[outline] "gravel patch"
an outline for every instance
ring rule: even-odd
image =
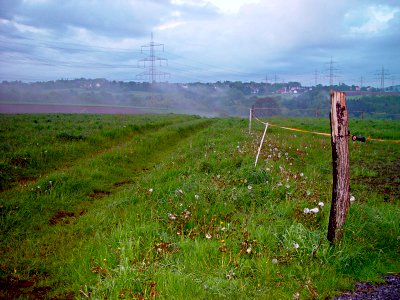
[[[369,299],[378,300],[400,300],[400,274],[395,276],[381,276],[385,280],[385,284],[374,285],[369,282],[362,282],[356,283],[356,290],[351,292],[346,292],[339,296],[334,298],[333,300],[371,300]]]

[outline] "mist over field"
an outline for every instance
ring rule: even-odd
[[[400,115],[400,86],[388,87],[384,93],[377,88],[341,85],[332,87],[319,86],[304,87],[298,82],[293,82],[277,84],[270,84],[251,82],[241,82],[189,83],[182,84],[176,83],[118,82],[104,79],[77,79],[30,83],[3,81],[0,85],[0,113],[90,113],[113,114],[168,113],[191,114],[210,117],[227,116],[234,116],[247,117],[251,108],[256,109],[255,116],[269,116],[273,115],[327,117],[329,110],[329,88],[345,91],[348,95],[348,106],[353,117],[367,116],[377,118],[398,119]]]

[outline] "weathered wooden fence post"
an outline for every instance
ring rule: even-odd
[[[330,95],[331,101],[331,111],[330,113],[331,129],[332,161],[333,169],[333,180],[332,201],[328,228],[327,239],[332,243],[339,241],[342,237],[342,228],[345,222],[346,217],[350,201],[349,196],[350,181],[349,174],[348,130],[348,113],[346,103],[345,93],[341,92],[331,91]]]

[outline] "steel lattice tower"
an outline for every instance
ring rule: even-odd
[[[151,41],[145,45],[141,46],[141,53],[143,53],[143,49],[148,48],[149,50],[149,56],[138,61],[139,65],[143,61],[143,68],[146,68],[146,62],[149,62],[148,66],[148,70],[137,75],[136,77],[140,79],[147,78],[150,83],[155,83],[157,78],[160,79],[161,77],[165,79],[170,74],[162,71],[158,71],[156,67],[156,63],[159,62],[161,67],[163,61],[168,65],[168,60],[164,58],[158,57],[155,54],[155,47],[162,47],[162,51],[164,52],[164,44],[156,43],[153,40],[153,33],[151,33]]]
[[[382,66],[381,71],[379,75],[380,75],[380,85],[381,91],[385,91],[385,80],[388,79],[388,75],[389,75],[387,71],[384,67],[385,66]]]
[[[334,64],[337,62],[333,61],[333,60],[332,56],[331,59],[329,63],[329,84],[331,89],[333,86],[333,81],[335,77],[338,77],[335,75],[335,71],[339,70],[336,68],[334,68]]]

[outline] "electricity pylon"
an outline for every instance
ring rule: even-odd
[[[380,80],[380,87],[381,91],[384,91],[385,89],[385,80],[388,79],[388,75],[390,75],[384,67],[385,66],[382,66],[381,71],[377,74],[375,75],[378,75]]]
[[[331,89],[333,86],[333,79],[338,76],[336,74],[335,76],[335,71],[339,71],[338,70],[337,68],[334,68],[334,64],[337,62],[333,61],[333,60],[332,56],[331,59],[329,63],[329,84]]]
[[[170,74],[156,69],[156,62],[159,62],[161,67],[164,61],[168,65],[168,60],[164,58],[158,57],[155,54],[155,47],[162,47],[162,51],[164,52],[164,44],[156,43],[153,40],[153,33],[151,33],[151,41],[145,45],[141,46],[141,53],[143,53],[143,49],[149,48],[149,55],[145,58],[139,60],[138,63],[139,65],[143,61],[143,68],[146,68],[146,62],[149,62],[147,71],[141,73],[136,76],[139,79],[147,78],[151,84],[156,82],[156,79],[164,78],[165,80]]]

